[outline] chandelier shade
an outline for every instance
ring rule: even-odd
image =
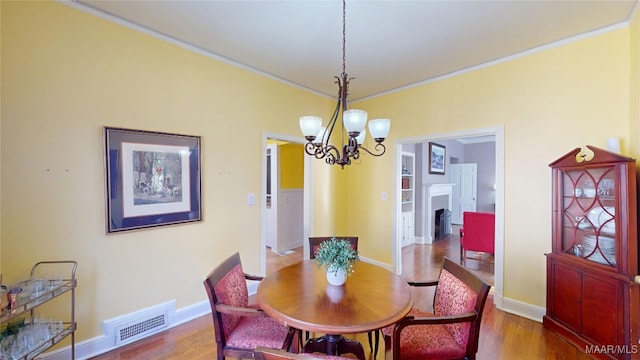
[[[343,112],[343,123],[346,130],[349,136],[357,137],[364,128],[367,121],[367,112],[357,109],[351,109]]]
[[[351,163],[351,159],[359,159],[361,150],[373,156],[382,156],[387,149],[382,143],[389,134],[390,126],[390,119],[375,119],[368,122],[369,132],[376,143],[373,151],[369,150],[363,146],[366,136],[367,112],[359,109],[348,109],[347,97],[349,81],[353,78],[349,78],[346,72],[346,0],[343,0],[342,72],[340,76],[335,76],[338,87],[338,96],[336,108],[328,124],[323,126],[321,117],[315,116],[300,116],[299,123],[301,131],[308,142],[305,146],[305,152],[319,159],[324,159],[329,165],[338,164],[343,168]],[[340,132],[341,148],[331,143],[331,136],[340,116],[342,119]]]
[[[322,119],[317,116],[302,116],[299,121],[301,130],[304,136],[309,140],[309,137],[315,137],[318,135],[319,131],[322,126]]]
[[[390,119],[376,119],[370,121],[368,125],[369,127],[369,131],[371,135],[377,142],[381,142],[387,137],[390,130]]]

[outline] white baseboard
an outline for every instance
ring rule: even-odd
[[[395,273],[395,268],[392,266],[386,263],[380,262],[379,261],[364,257],[361,256],[359,257],[360,261],[361,261],[375,265],[379,267],[381,267]]]
[[[104,334],[75,344],[75,358],[79,360],[88,359],[107,352],[116,349],[114,334]],[[169,320],[168,329],[207,314],[211,312],[209,301],[205,300],[178,310],[171,311],[168,318]],[[39,356],[39,359],[54,360],[67,360],[71,358],[71,347],[67,346],[63,348],[45,353]],[[135,313],[147,311],[143,309]],[[171,300],[173,301],[175,305],[175,300]]]
[[[494,303],[497,309],[522,317],[538,322],[542,322],[543,317],[546,313],[546,308],[533,305],[516,300],[508,298],[503,297],[502,295],[494,294]]]

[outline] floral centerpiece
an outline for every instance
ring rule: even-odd
[[[350,241],[343,239],[332,238],[322,242],[315,254],[316,264],[318,268],[325,267],[327,272],[327,278],[332,285],[341,285],[343,284],[347,276],[352,274],[354,270],[354,265],[358,260],[358,251],[352,248]],[[341,280],[333,280],[332,277],[343,278],[341,284],[337,284]]]

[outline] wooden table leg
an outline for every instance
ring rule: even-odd
[[[311,339],[304,345],[304,352],[309,353],[318,352],[325,353],[329,355],[339,355],[349,353],[356,355],[357,358],[361,360],[365,360],[364,350],[360,342],[348,339],[341,335],[332,334],[328,334],[318,338]]]

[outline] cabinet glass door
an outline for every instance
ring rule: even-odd
[[[614,267],[616,266],[616,205],[615,190],[616,184],[615,167],[607,167],[567,171],[563,172],[562,181],[562,252],[583,258],[598,263]]]

